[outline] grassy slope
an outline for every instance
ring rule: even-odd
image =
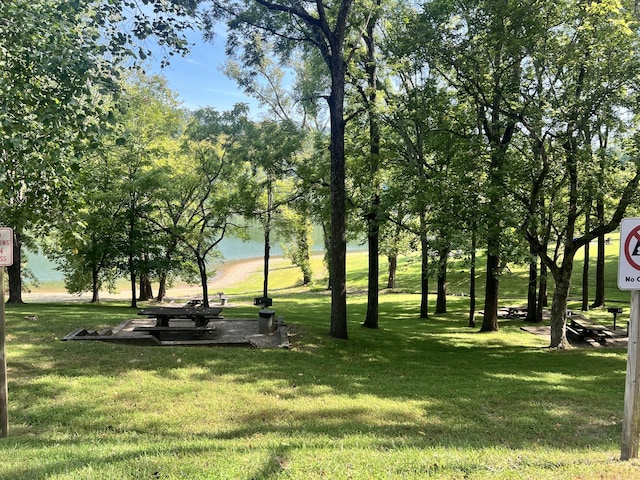
[[[293,348],[287,351],[226,348],[163,348],[58,341],[77,326],[113,325],[135,313],[123,305],[39,304],[9,307],[7,312],[10,416],[10,438],[0,440],[0,479],[130,479],[147,478],[182,479],[350,478],[363,479],[392,478],[640,478],[640,463],[618,462],[626,351],[610,349],[556,352],[544,348],[548,340],[520,331],[520,322],[503,322],[499,334],[480,334],[466,327],[467,298],[449,297],[449,313],[425,321],[417,318],[419,296],[415,293],[382,294],[379,331],[361,329],[367,296],[354,294],[349,298],[350,340],[341,342],[328,337],[329,298],[320,286],[311,294],[296,285],[297,271],[282,263],[275,265],[271,277],[276,310],[293,326]],[[253,315],[256,308],[242,303],[261,290],[259,277],[228,290],[237,306],[233,312],[239,316]],[[356,291],[365,286],[366,258],[358,253],[349,258],[350,288]],[[520,271],[515,269],[501,281],[508,303],[523,301]],[[419,267],[414,262],[402,264],[399,290],[412,293]],[[457,273],[452,269],[450,292],[455,292]],[[37,322],[24,317],[37,313]]]

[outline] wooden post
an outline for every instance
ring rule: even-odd
[[[624,415],[621,448],[621,460],[638,459],[638,451],[640,432],[640,343],[640,290],[631,290],[630,318],[628,332],[628,353],[624,403]]]
[[[7,376],[5,341],[6,336],[5,323],[4,279],[4,275],[5,267],[0,265],[0,437],[5,439],[8,435],[8,399]]]

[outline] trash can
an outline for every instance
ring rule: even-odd
[[[275,311],[266,309],[261,309],[259,312],[259,333],[264,334],[273,333],[275,330],[275,323],[274,319],[275,315]]]

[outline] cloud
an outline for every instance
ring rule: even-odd
[[[188,57],[185,57],[181,59],[183,62],[199,66],[204,67],[206,67],[209,66],[205,64],[205,63],[194,60],[193,59]]]

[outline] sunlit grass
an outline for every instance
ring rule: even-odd
[[[262,350],[234,348],[141,347],[93,342],[61,342],[62,337],[76,328],[113,326],[137,313],[123,302],[105,305],[75,304],[31,304],[7,307],[10,437],[0,440],[0,479],[280,479],[405,479],[640,478],[638,462],[619,462],[626,351],[619,349],[577,349],[561,352],[546,348],[550,339],[521,331],[522,321],[502,321],[498,333],[485,334],[467,327],[468,297],[449,296],[447,314],[418,319],[420,296],[412,282],[419,278],[419,264],[406,262],[402,275],[404,286],[380,296],[380,329],[362,329],[366,302],[366,254],[349,255],[349,341],[329,338],[330,299],[321,273],[312,287],[301,287],[296,268],[275,262],[271,278],[275,310],[291,325],[291,350]],[[260,273],[228,291],[239,301],[224,314],[242,317],[256,315],[249,299],[262,289]],[[515,279],[502,282],[506,291],[518,292],[521,288]],[[524,297],[512,296],[505,301],[522,302]]]

